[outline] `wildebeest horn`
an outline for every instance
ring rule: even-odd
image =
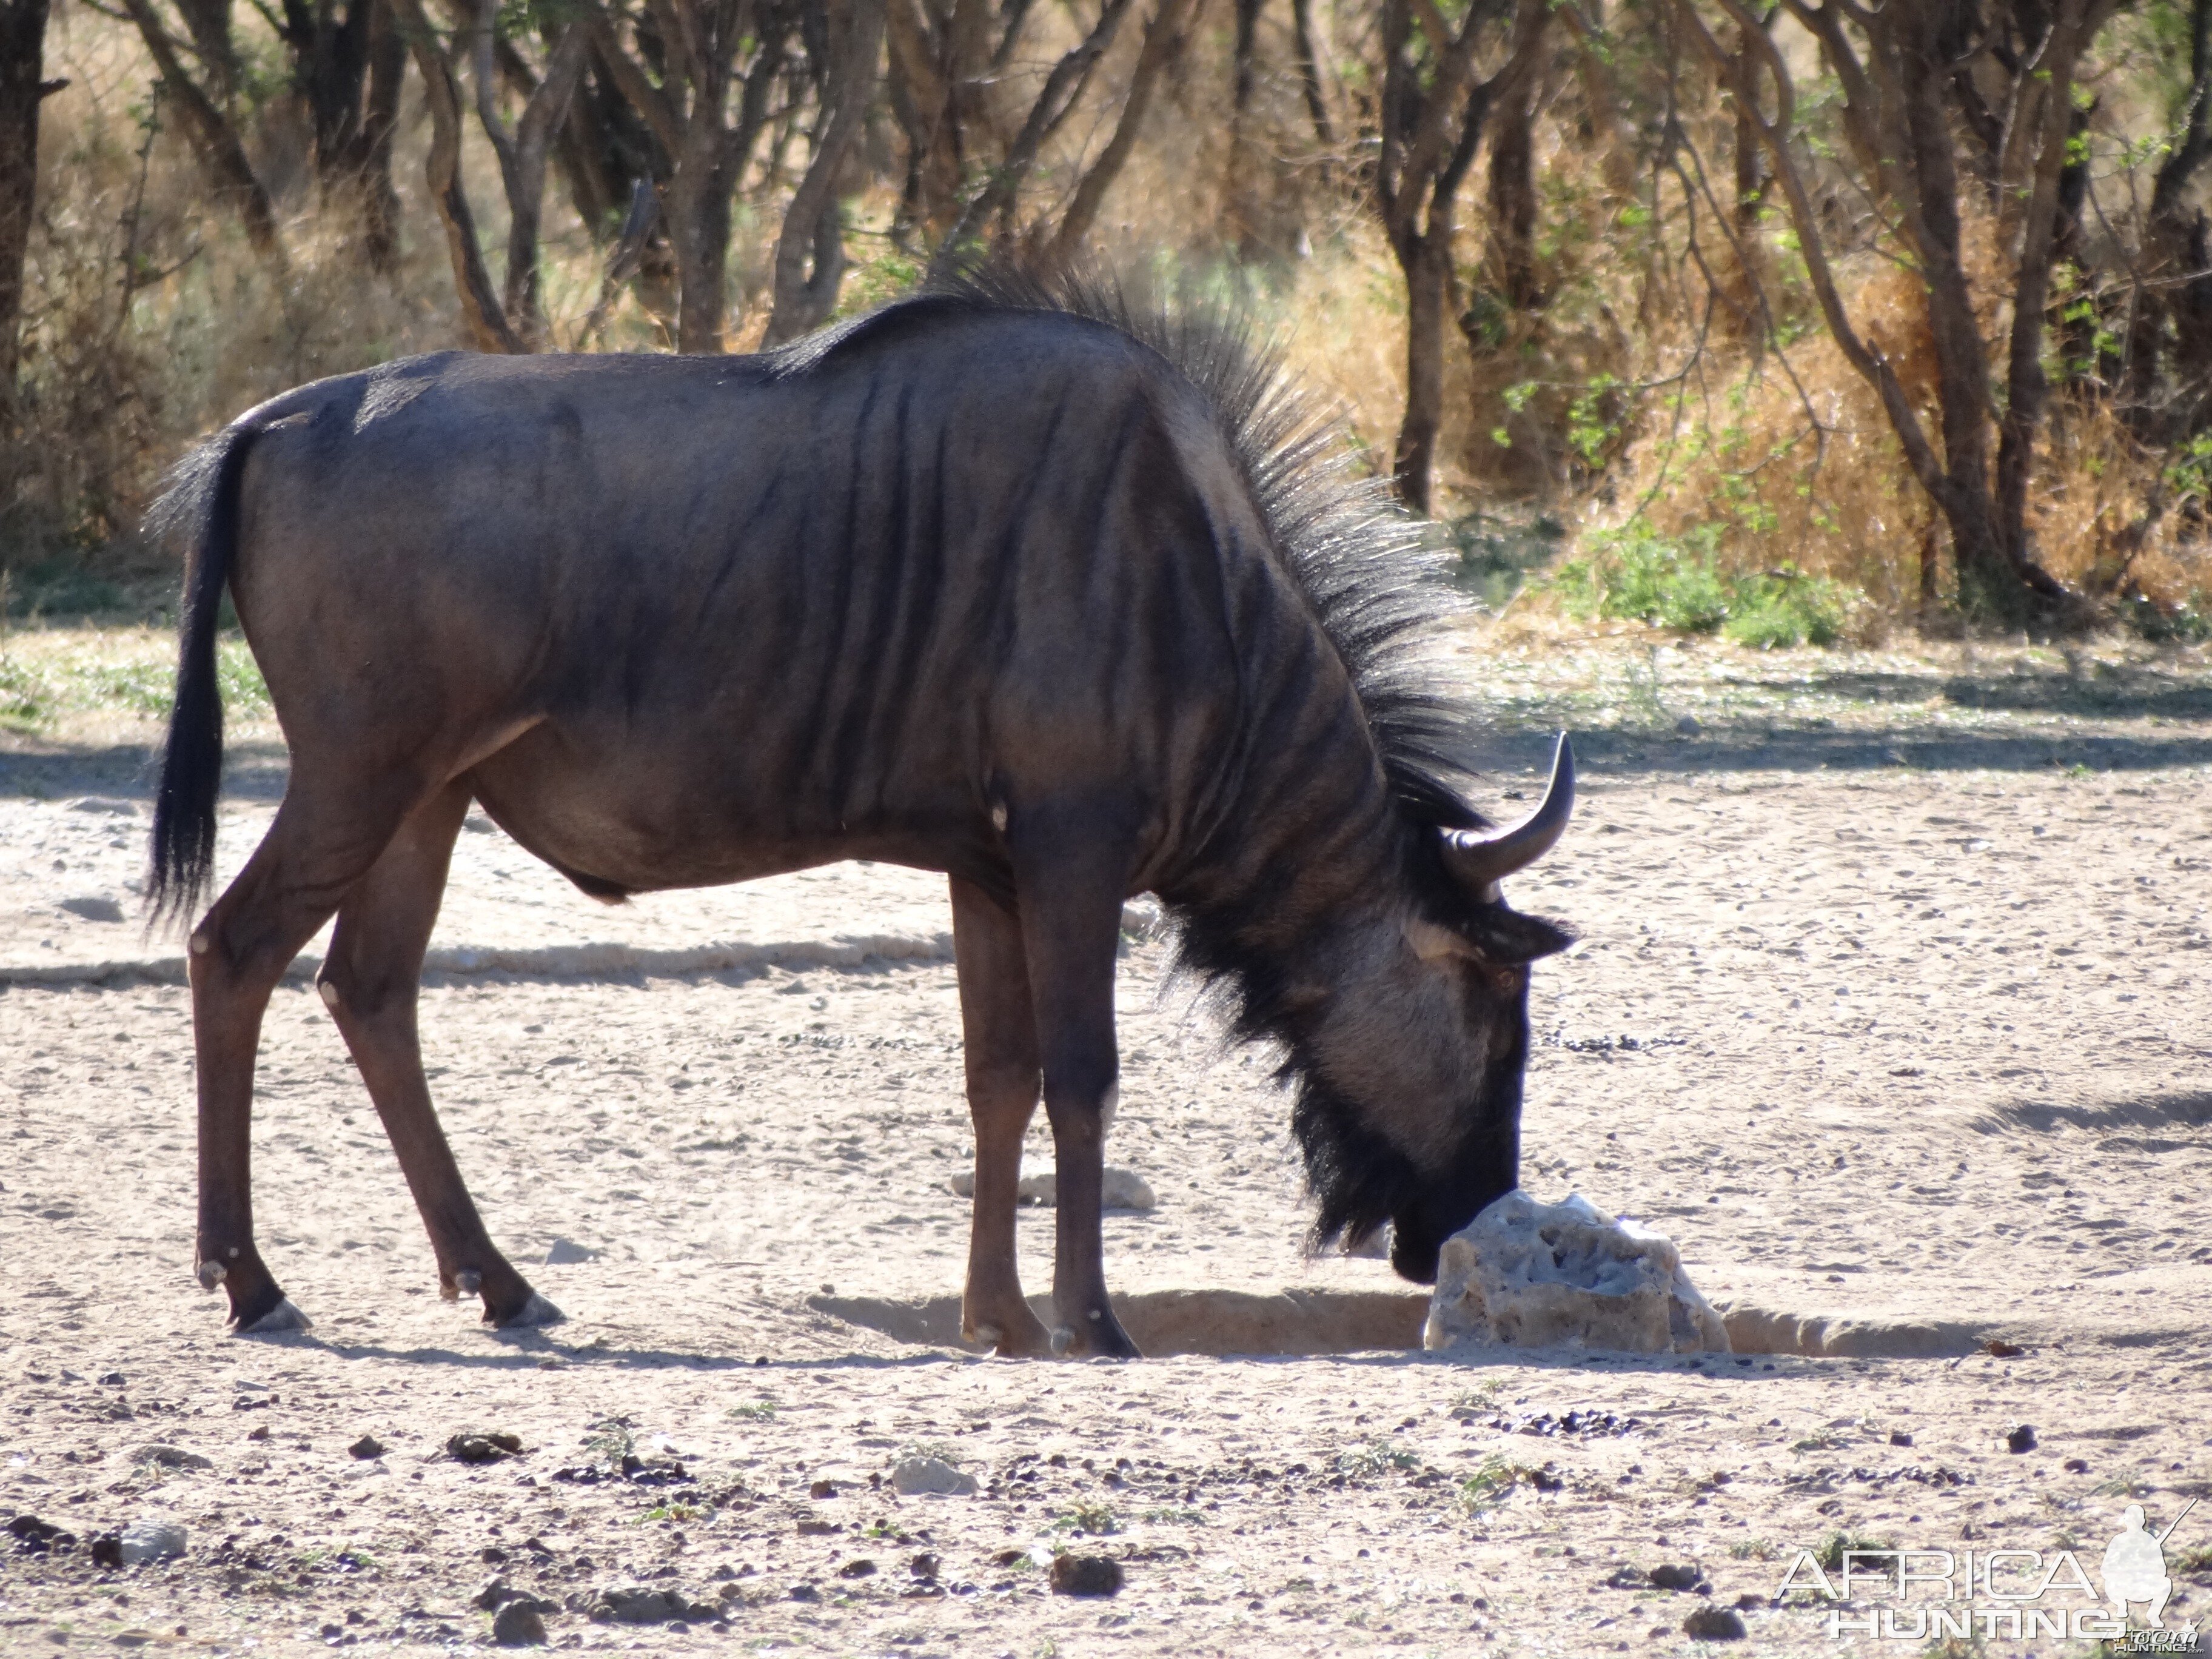
[[[1498,883],[1506,876],[1528,867],[1553,847],[1565,831],[1575,801],[1574,757],[1565,732],[1558,739],[1551,775],[1543,800],[1519,823],[1493,832],[1447,831],[1443,848],[1448,868],[1485,902],[1495,901]]]

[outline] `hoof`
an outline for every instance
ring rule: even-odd
[[[548,1326],[563,1322],[566,1316],[557,1307],[541,1295],[533,1291],[520,1310],[509,1316],[495,1319],[487,1311],[484,1322],[502,1329]]]
[[[309,1330],[313,1322],[288,1298],[282,1298],[275,1308],[251,1322],[236,1327],[235,1334],[264,1334]]]
[[[456,1299],[461,1297],[472,1297],[479,1294],[482,1287],[482,1273],[473,1268],[459,1271],[453,1277],[453,1285],[458,1294]]]

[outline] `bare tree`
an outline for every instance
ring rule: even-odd
[[[584,18],[573,18],[562,29],[514,129],[507,128],[501,113],[495,57],[499,0],[477,0],[469,33],[477,116],[499,161],[509,214],[507,263],[501,308],[511,328],[527,349],[541,349],[546,337],[540,287],[539,237],[546,168],[550,146],[564,119],[588,54],[591,28]]]
[[[810,162],[787,206],[775,258],[773,308],[763,343],[777,345],[818,326],[833,313],[845,264],[842,213],[836,185],[853,143],[860,132],[874,94],[885,25],[885,0],[844,0],[828,8],[823,73],[818,77],[819,103]]]
[[[994,217],[1003,230],[1011,230],[1020,191],[1046,142],[1076,111],[1100,59],[1109,49],[1133,0],[1102,0],[1098,18],[1082,40],[1054,63],[1006,155],[969,200],[939,246],[939,260],[963,258]]]
[[[2068,154],[2074,85],[2081,56],[2112,9],[2113,0],[2056,0],[2008,112],[1996,166],[2013,313],[2004,362],[2005,399],[1999,409],[1963,258],[1952,66],[1943,52],[1941,7],[1893,5],[1871,10],[1850,0],[1784,0],[1784,9],[1814,36],[1844,93],[1843,123],[1859,189],[1895,218],[1905,264],[1915,273],[1934,364],[1939,429],[1932,438],[1895,366],[1850,312],[1830,262],[1836,232],[1817,206],[1796,147],[1795,84],[1787,61],[1746,0],[1718,0],[1718,8],[1755,52],[1730,52],[1709,25],[1696,0],[1671,0],[1686,35],[1720,76],[1764,148],[1785,205],[1824,323],[1850,364],[1876,392],[1911,471],[1945,520],[1967,608],[2017,617],[2033,611],[2051,620],[2080,618],[2081,603],[2033,556],[2027,525],[2027,486],[2049,395],[2041,361],[2062,174]]]
[[[1502,97],[1511,98],[1534,71],[1551,14],[1551,0],[1516,0],[1504,60],[1491,77],[1477,79],[1474,60],[1481,39],[1505,9],[1502,0],[1474,0],[1456,32],[1431,0],[1384,0],[1381,38],[1383,60],[1380,149],[1374,177],[1376,207],[1406,283],[1407,301],[1407,404],[1393,457],[1393,479],[1401,499],[1415,513],[1429,512],[1435,449],[1442,423],[1443,349],[1448,313],[1456,308],[1453,255],[1458,190],[1476,155],[1487,113]]]
[[[996,142],[990,130],[991,83],[1014,52],[1029,11],[1028,0],[1009,0],[995,15],[988,0],[890,0],[887,15],[889,102],[907,143],[906,179],[901,206],[901,222],[940,234],[958,219],[963,204],[971,143]]]
[[[1051,235],[1046,257],[1062,263],[1074,260],[1094,225],[1108,192],[1135,148],[1159,81],[1180,53],[1200,0],[1162,0],[1151,21],[1110,138],[1081,176]]]
[[[242,139],[222,100],[202,86],[185,67],[182,51],[151,0],[123,0],[123,4],[143,40],[165,88],[170,107],[176,111],[187,139],[210,177],[216,197],[235,203],[252,247],[264,254],[282,259],[274,204],[250,161]]]
[[[2183,99],[2179,130],[2154,176],[2151,199],[2144,219],[2141,282],[2129,337],[2129,385],[2133,404],[2147,412],[2153,404],[2161,357],[2169,357],[2176,396],[2163,434],[2170,440],[2193,434],[2212,422],[2212,234],[2203,207],[2191,200],[2195,177],[2212,156],[2212,0],[2192,0],[2188,16],[2189,80]]]
[[[426,164],[426,181],[445,233],[465,331],[477,350],[518,354],[529,349],[508,319],[485,264],[460,170],[463,110],[460,86],[442,40],[424,14],[421,0],[392,0],[423,82],[434,134]]]
[[[674,246],[679,285],[678,349],[689,352],[719,352],[726,349],[727,264],[732,196],[770,112],[770,92],[783,70],[794,19],[780,0],[649,0],[646,11],[634,17],[611,7],[594,14],[594,40],[611,77],[674,161],[664,186],[662,209]],[[649,71],[640,52],[658,58],[659,76]]]
[[[45,98],[67,83],[43,79],[43,44],[49,15],[49,0],[0,0],[0,413],[13,410],[19,358],[24,266],[36,205],[40,106]]]

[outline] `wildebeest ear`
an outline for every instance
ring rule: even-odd
[[[1496,964],[1518,966],[1563,951],[1574,942],[1574,934],[1550,921],[1498,905],[1481,907],[1461,928],[1477,958]]]
[[[1449,927],[1419,916],[1410,917],[1404,927],[1407,944],[1423,962],[1434,962],[1455,957],[1497,966],[1518,966],[1565,949],[1573,940],[1572,934],[1543,918],[1527,915],[1499,905],[1480,907],[1468,921]]]

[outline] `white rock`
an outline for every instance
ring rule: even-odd
[[[1158,1207],[1158,1196],[1145,1179],[1133,1171],[1109,1166],[1102,1172],[1102,1205],[1103,1208],[1149,1212]],[[1053,1207],[1056,1203],[1056,1170],[1046,1170],[1020,1177],[1017,1190],[1018,1201]],[[962,1170],[948,1179],[948,1189],[961,1197],[973,1197],[974,1180],[972,1170]]]
[[[1441,1247],[1437,1285],[1424,1333],[1424,1347],[1434,1351],[1464,1342],[1527,1347],[1560,1346],[1644,1352],[1729,1352],[1730,1346],[1723,1322],[1686,1279],[1674,1243],[1655,1231],[1609,1217],[1577,1194],[1548,1206],[1516,1190],[1495,1201]]]
[[[121,1534],[119,1543],[122,1563],[127,1565],[184,1555],[188,1536],[184,1527],[174,1522],[153,1517],[142,1517],[130,1524]]]
[[[555,1238],[544,1256],[544,1264],[549,1266],[574,1265],[590,1262],[598,1260],[600,1253],[595,1249],[562,1237]]]
[[[971,1496],[977,1489],[977,1480],[945,1461],[935,1457],[913,1456],[902,1460],[893,1469],[891,1482],[894,1491],[902,1495]]]

